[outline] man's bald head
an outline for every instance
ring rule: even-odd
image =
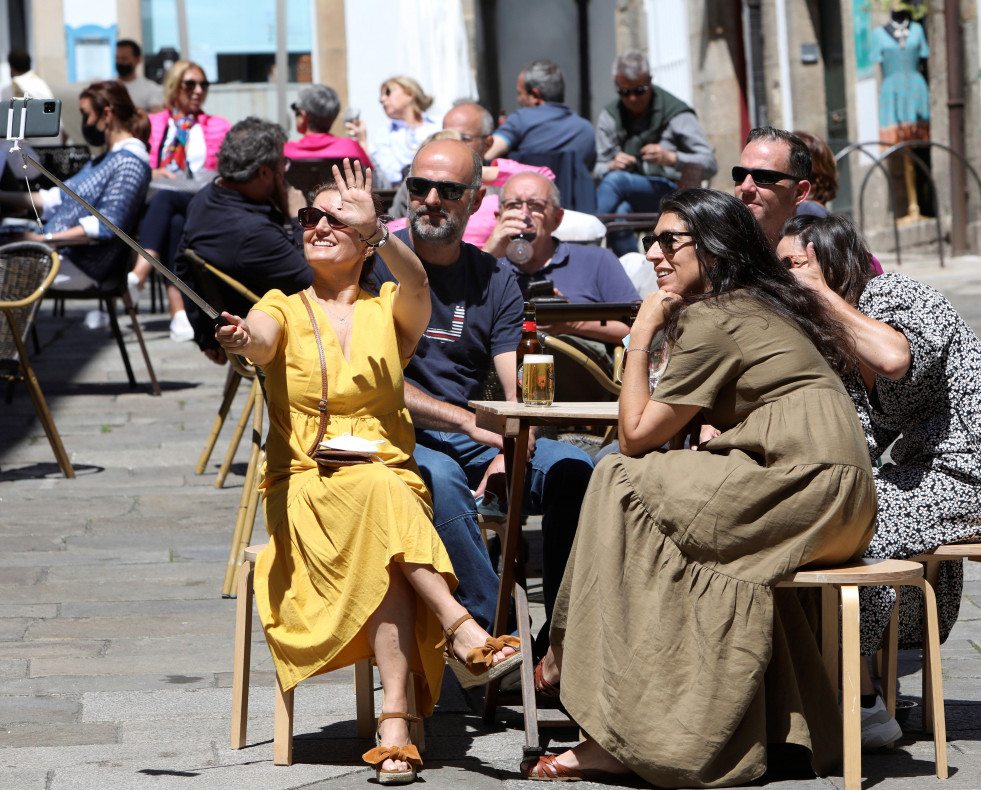
[[[487,110],[478,104],[470,102],[465,102],[457,105],[447,112],[443,120],[443,129],[455,131],[461,135],[463,140],[473,150],[482,156],[489,148],[492,142],[492,134],[494,126],[493,118]]]

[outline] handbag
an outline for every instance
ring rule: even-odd
[[[320,445],[325,432],[327,419],[327,408],[328,380],[324,353],[319,328],[311,305],[305,293],[301,290],[300,295],[311,321],[317,345],[321,368],[322,386],[322,397],[318,404],[320,415],[319,427],[316,439],[307,453],[318,465],[322,471],[351,465],[371,463],[374,457],[371,452],[346,450],[324,447]]]

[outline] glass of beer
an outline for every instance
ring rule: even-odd
[[[554,360],[552,355],[538,354],[526,354],[523,359],[523,381],[522,394],[524,405],[535,406],[551,406],[554,398]]]

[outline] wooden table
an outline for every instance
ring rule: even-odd
[[[526,757],[542,754],[538,726],[564,726],[572,722],[558,709],[538,711],[535,696],[531,630],[524,568],[518,552],[529,430],[533,426],[615,425],[619,408],[617,402],[556,402],[550,407],[526,406],[520,403],[500,401],[471,401],[470,406],[475,409],[477,426],[503,436],[508,488],[508,507],[505,536],[502,549],[502,572],[493,634],[502,633],[506,630],[512,592],[514,596],[523,661],[521,665],[521,699],[517,700],[523,707],[526,738],[524,750]],[[491,721],[498,705],[498,682],[488,685],[484,714],[485,721]]]

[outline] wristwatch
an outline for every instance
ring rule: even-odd
[[[44,234],[44,241],[49,243],[53,241],[54,239],[53,233],[49,232]]]

